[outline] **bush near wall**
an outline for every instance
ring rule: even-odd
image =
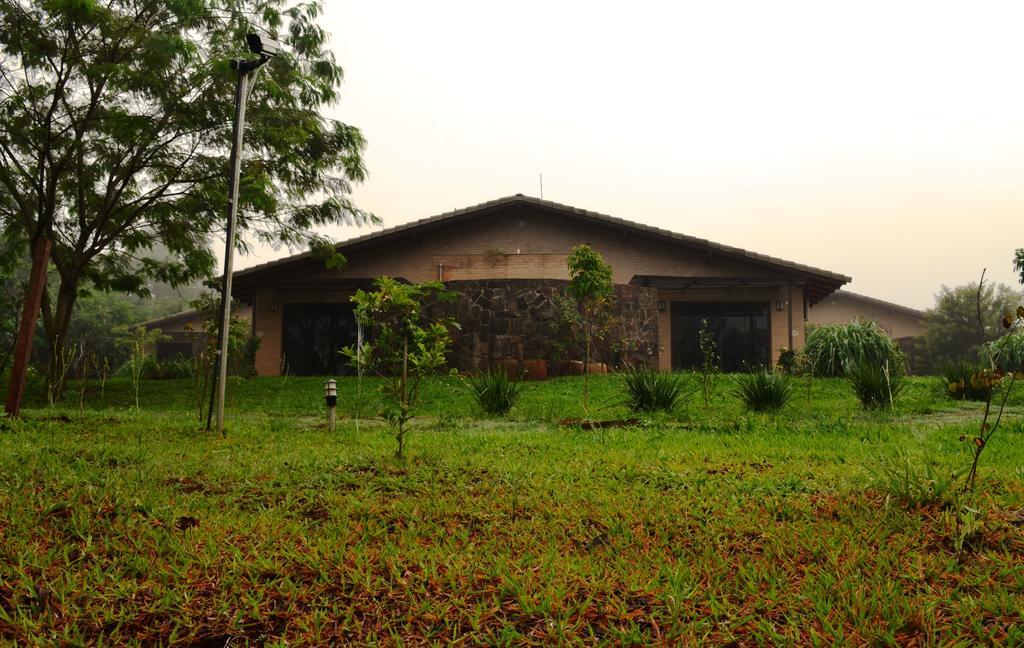
[[[804,350],[814,358],[814,374],[823,377],[843,377],[856,366],[865,363],[881,366],[888,363],[891,372],[905,372],[905,359],[896,342],[874,322],[858,318],[846,324],[827,324],[818,326],[809,331]]]

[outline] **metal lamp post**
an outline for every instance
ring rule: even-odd
[[[238,190],[245,120],[245,111],[251,75],[270,59],[281,51],[281,46],[277,41],[255,34],[248,34],[246,40],[250,51],[261,56],[256,60],[235,59],[230,62],[232,69],[236,70],[238,75],[235,98],[235,114],[230,161],[228,220],[225,235],[225,250],[219,319],[219,339],[210,408],[208,412],[207,431],[211,426],[210,418],[215,400],[217,432],[224,433],[224,410],[226,383],[234,247],[238,200]]]

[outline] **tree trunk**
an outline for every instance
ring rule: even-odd
[[[15,356],[8,387],[5,411],[11,417],[19,416],[25,386],[27,369],[31,354],[32,342],[36,329],[42,299],[45,295],[46,270],[50,258],[52,246],[49,240],[39,237],[33,245],[32,256],[33,262],[24,300],[15,346]]]
[[[583,407],[586,419],[589,419],[589,382],[590,368],[591,340],[592,330],[591,332],[589,314],[585,309],[584,314],[585,348],[584,375],[584,384]]]
[[[66,381],[68,356],[67,355],[67,337],[74,306],[77,298],[79,278],[73,275],[62,276],[58,290],[56,304],[51,303],[48,291],[44,293],[43,302],[44,326],[50,355],[48,367],[47,382],[55,400],[62,397]]]

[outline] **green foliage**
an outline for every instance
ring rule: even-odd
[[[24,285],[28,271],[27,259],[23,252],[24,246],[21,240],[16,236],[17,232],[12,232],[15,236],[8,236],[6,232],[0,231],[0,376],[4,376],[9,365],[16,338],[23,300]]]
[[[1019,273],[1020,283],[1024,285],[1024,248],[1018,248],[1015,252],[1013,263],[1014,270]]]
[[[1018,367],[1021,371],[1014,370],[1007,373],[998,370],[991,342],[985,342],[985,350],[989,365],[974,375],[971,380],[973,385],[989,389],[983,415],[979,425],[977,435],[968,439],[973,447],[974,456],[966,478],[965,493],[973,490],[977,476],[981,457],[1003,419],[1003,415],[1009,398],[1018,379],[1024,379],[1024,368]],[[1019,304],[1006,312],[1001,319],[1001,324],[1009,337],[1024,329],[1024,306]],[[994,394],[997,389],[1002,389],[1001,397],[996,401]],[[981,285],[984,285],[984,271],[981,278]],[[961,440],[968,440],[967,434]]]
[[[253,334],[251,323],[237,315],[233,310],[237,303],[232,303],[232,312],[229,324],[228,337],[228,375],[247,377],[255,376],[255,356],[262,340]],[[212,372],[219,340],[217,326],[220,316],[220,296],[210,291],[203,291],[189,304],[198,312],[203,323],[203,333],[195,338],[193,342],[206,341],[199,350],[200,355],[206,355],[204,364],[209,365],[208,370]]]
[[[1005,372],[1024,370],[1024,330],[1019,329],[1004,335],[993,342],[990,347],[992,358],[996,368]]]
[[[984,512],[964,505],[955,506],[955,511],[946,511],[945,515],[949,519],[948,534],[952,541],[953,549],[958,557],[967,550],[975,548],[986,532],[986,516]]]
[[[906,388],[906,382],[902,373],[891,371],[887,365],[877,365],[866,362],[861,362],[848,371],[847,375],[854,393],[865,409],[883,409],[892,407],[895,401]]]
[[[698,342],[702,360],[699,371],[701,387],[705,408],[709,407],[712,386],[714,382],[714,378],[719,372],[719,357],[717,353],[717,343],[712,332],[710,331],[707,319],[702,319],[698,337]]]
[[[130,359],[120,366],[114,375],[121,378],[132,378],[134,372],[138,369],[141,380],[173,380],[192,377],[192,363],[190,359],[180,355],[159,362],[154,356],[148,354],[142,359],[141,368],[136,368]]]
[[[916,465],[905,455],[898,460],[883,460],[873,467],[872,483],[874,488],[908,508],[917,509],[934,506],[947,507],[955,501],[957,496],[956,485],[959,475],[955,472],[946,473],[940,470],[933,459],[926,460],[920,465]]]
[[[594,250],[587,244],[575,246],[568,256],[567,263],[570,278],[567,291],[576,301],[582,314],[583,330],[585,341],[583,406],[585,411],[589,411],[589,382],[592,345],[596,339],[600,338],[610,323],[606,316],[611,304],[614,289],[612,268],[605,262],[601,254]]]
[[[192,363],[190,358],[186,358],[180,354],[158,363],[157,379],[180,379],[192,377]]]
[[[943,287],[936,298],[936,305],[926,312],[924,331],[915,347],[915,362],[919,361],[921,372],[933,374],[939,373],[945,363],[963,361],[974,363],[981,361],[987,363],[988,359],[984,354],[984,345],[987,340],[994,340],[1004,334],[1000,322],[1004,314],[1012,311],[1021,300],[1021,294],[1010,287],[1002,284],[983,284],[980,292],[978,281],[953,288]]]
[[[570,253],[567,260],[570,278],[567,291],[576,301],[581,303],[611,298],[613,290],[613,270],[604,260],[601,254],[594,250],[588,245],[584,244],[575,247]]]
[[[134,389],[136,414],[140,411],[139,391],[141,382],[148,364],[153,362],[151,351],[156,344],[166,338],[159,329],[147,329],[141,325],[133,328],[121,327],[115,330],[119,343],[128,350],[127,371]]]
[[[791,349],[784,347],[780,348],[779,358],[776,367],[779,370],[784,373],[792,375],[796,372],[797,360],[797,352]]]
[[[483,372],[465,377],[467,382],[478,404],[484,412],[494,415],[506,415],[519,399],[522,391],[522,383],[512,380],[504,370],[489,369]]]
[[[240,248],[249,240],[293,246],[324,247],[316,227],[375,221],[349,200],[352,183],[364,180],[363,135],[355,128],[324,115],[338,99],[343,75],[319,21],[324,2],[277,0],[141,2],[126,0],[95,2],[4,0],[0,8],[0,58],[3,62],[0,122],[0,231],[25,245],[41,234],[53,242],[53,266],[61,281],[44,308],[46,335],[55,358],[68,337],[67,329],[82,286],[147,295],[154,280],[180,286],[213,273],[215,258],[210,241],[221,233],[227,206],[225,175],[232,138],[233,100],[237,76],[230,66],[232,58],[250,58],[243,35],[252,32],[277,35],[285,49],[261,69],[250,88],[239,207]]]
[[[912,378],[901,415],[862,412],[845,379],[818,379],[810,407],[800,398],[775,417],[746,414],[734,398],[713,400],[712,409],[684,426],[670,417],[655,417],[642,427],[604,430],[604,443],[588,442],[598,434],[559,429],[555,419],[579,414],[579,377],[531,383],[508,420],[488,421],[461,380],[439,375],[425,380],[420,410],[429,431],[415,438],[416,457],[402,463],[389,458],[394,443],[380,422],[339,420],[339,434],[323,428],[322,377],[248,379],[231,391],[231,437],[196,434],[185,380],[144,385],[141,417],[124,412],[132,397],[128,381],[113,378],[105,399],[90,389],[83,418],[71,407],[52,411],[28,404],[24,420],[0,422],[0,525],[7,559],[1,561],[3,642],[12,645],[131,645],[272,644],[302,646],[405,644],[670,645],[897,645],[914,642],[965,646],[1020,645],[1024,637],[1018,615],[1024,451],[1016,418],[987,465],[986,491],[972,502],[988,516],[981,543],[969,518],[951,519],[956,510],[906,509],[880,490],[865,494],[865,470],[879,457],[936,457],[935,478],[945,479],[962,454],[951,443],[978,409],[950,408],[933,388],[934,378]],[[621,378],[592,376],[594,402],[614,402]],[[357,401],[355,376],[340,379],[339,412]],[[957,561],[954,553],[961,530],[969,560]],[[693,610],[708,610],[738,623],[720,624]],[[372,404],[382,396],[374,389],[361,393]]]
[[[984,370],[981,366],[962,360],[957,361],[947,361],[942,365],[941,374],[944,389],[949,397],[958,400],[986,401],[992,393],[992,385],[985,382],[980,382],[975,378],[978,373]]]
[[[792,374],[801,378],[804,384],[808,404],[811,402],[813,385],[815,373],[815,357],[812,352],[804,348],[795,354],[792,371]]]
[[[553,315],[548,322],[548,333],[546,345],[549,360],[560,361],[571,359],[573,353],[573,349],[578,346],[577,339],[582,336],[583,326],[583,320],[578,306],[574,300],[561,295],[554,295],[552,299]]]
[[[360,289],[352,298],[356,319],[370,330],[373,343],[364,343],[361,349],[349,347],[341,351],[355,367],[386,378],[383,388],[387,403],[380,415],[390,424],[397,443],[396,455],[402,458],[408,422],[414,417],[422,379],[443,367],[451,343],[449,329],[458,327],[450,316],[433,322],[424,311],[424,301],[453,301],[457,295],[445,290],[442,283],[405,284],[386,276],[375,280],[376,290],[367,292]]]
[[[736,387],[735,393],[749,410],[760,412],[772,412],[780,410],[792,400],[795,394],[790,378],[781,373],[774,373],[765,368],[761,368],[746,374],[735,375]]]
[[[686,396],[684,378],[678,374],[659,372],[654,368],[642,367],[629,367],[621,373],[622,377],[623,402],[633,412],[674,412],[683,406]]]
[[[895,370],[902,372],[905,362],[897,344],[874,322],[858,318],[846,324],[827,324],[814,327],[808,334],[804,351],[814,359],[814,370],[816,375],[826,377],[841,377],[861,363],[868,363],[880,366],[887,363]]]
[[[145,321],[180,311],[185,305],[184,300],[173,298],[154,299],[101,291],[89,291],[78,299],[68,330],[68,343],[82,345],[100,358],[106,358],[112,367],[119,367],[127,361],[127,350],[112,332]]]

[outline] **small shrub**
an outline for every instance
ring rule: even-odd
[[[1004,335],[993,342],[990,346],[993,361],[997,369],[1007,372],[1018,371],[1024,366],[1024,330],[1019,329]]]
[[[441,282],[406,284],[387,276],[376,278],[373,291],[358,290],[351,300],[355,305],[354,311],[357,321],[364,326],[371,327],[375,334],[374,342],[346,347],[341,352],[357,370],[373,372],[384,379],[381,388],[385,403],[380,415],[388,424],[397,444],[395,456],[402,460],[410,422],[416,415],[423,379],[444,367],[451,342],[449,330],[459,327],[452,317],[433,319],[425,313],[424,302],[436,303],[455,299],[455,293],[446,290]]]
[[[736,394],[748,409],[760,412],[781,410],[794,396],[793,385],[788,377],[780,373],[773,373],[763,368],[747,374],[738,375],[735,379],[737,383]]]
[[[714,382],[714,378],[720,369],[719,357],[717,353],[717,343],[709,327],[707,319],[702,319],[698,336],[698,340],[702,361],[699,370],[701,387],[705,408],[709,407],[711,389]]]
[[[800,377],[804,384],[807,402],[811,403],[814,377],[814,371],[815,359],[813,353],[803,349],[795,354],[792,371],[794,375]]]
[[[165,360],[156,364],[155,369],[155,374],[150,377],[161,379],[180,379],[192,377],[192,360],[180,354],[178,354],[173,357]]]
[[[686,395],[682,375],[660,372],[654,369],[642,367],[629,367],[622,373],[623,377],[624,404],[635,412],[653,412],[657,411],[672,412],[682,406]]]
[[[942,377],[946,392],[949,397],[957,400],[986,401],[992,393],[992,384],[985,381],[979,381],[975,378],[983,369],[973,364],[962,360],[955,362],[946,362],[942,368]]]
[[[869,362],[880,366],[888,362],[890,367],[901,371],[906,361],[897,344],[874,322],[860,319],[856,319],[846,324],[828,324],[814,327],[808,334],[804,350],[814,359],[815,374],[824,377],[841,377],[861,363]]]
[[[891,372],[885,364],[880,366],[870,363],[862,362],[847,373],[854,392],[864,408],[869,409],[889,408],[906,388],[906,382],[902,374],[897,372]]]
[[[781,372],[792,375],[796,372],[797,364],[797,352],[791,349],[785,347],[781,347],[779,357],[776,368]]]
[[[522,391],[522,384],[511,379],[503,369],[489,369],[481,373],[467,377],[466,381],[480,407],[487,413],[493,415],[504,415],[508,413],[518,400]]]
[[[136,413],[140,412],[140,403],[139,398],[140,384],[147,372],[155,371],[159,366],[153,357],[148,353],[148,349],[166,338],[159,329],[148,330],[143,326],[138,326],[132,329],[121,327],[115,328],[113,332],[118,335],[118,343],[129,350],[129,360],[121,370],[126,370],[131,380],[134,392]],[[141,449],[141,436],[138,442]]]
[[[158,368],[158,363],[153,357],[147,357],[141,361],[142,365],[140,372],[140,379],[151,379],[157,374]],[[120,378],[132,378],[133,368],[131,361],[127,361],[114,372],[114,376]]]

